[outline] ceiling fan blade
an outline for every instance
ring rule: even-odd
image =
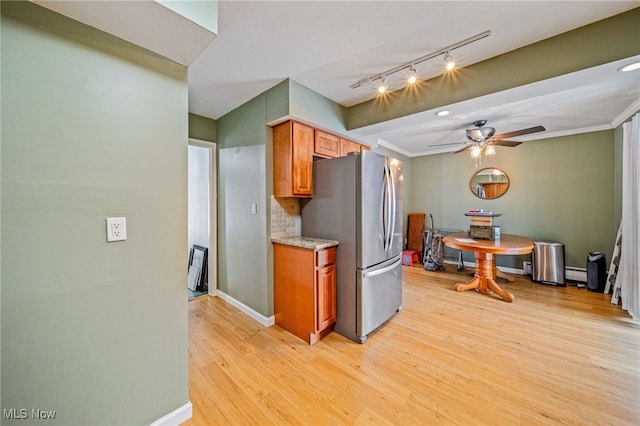
[[[511,147],[514,147],[519,145],[523,142],[510,141],[508,140],[501,139],[491,142],[495,145]]]
[[[537,126],[529,128],[502,134],[497,135],[492,138],[496,139],[505,139],[533,133],[544,131],[547,130],[542,126]]]
[[[468,142],[451,142],[453,143],[449,143],[430,145],[429,148],[441,147],[445,146],[458,145],[466,144]]]
[[[452,153],[456,154],[462,152],[466,150],[472,146],[473,145],[470,144]]]

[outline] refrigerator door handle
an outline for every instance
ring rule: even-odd
[[[385,237],[385,250],[390,252],[393,232],[391,229],[393,222],[392,205],[391,184],[391,170],[386,163],[384,167],[386,182],[386,197],[387,219]]]
[[[399,259],[390,265],[387,266],[370,272],[363,272],[362,275],[363,278],[368,278],[382,274],[383,274],[395,268],[399,265],[401,264],[402,260],[401,256]]]
[[[393,172],[389,166],[388,168],[390,180],[391,198],[392,204],[390,211],[390,217],[391,231],[389,237],[389,251],[392,251],[393,243],[395,232],[395,228],[396,222],[395,217],[396,207],[396,190],[395,183],[393,175]]]
[[[387,196],[388,188],[388,178],[385,164],[384,170],[382,184],[381,210],[383,230],[383,251],[387,252],[388,248],[387,246],[388,240],[388,226],[389,222],[388,217],[388,200]]]

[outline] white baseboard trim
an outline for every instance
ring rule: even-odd
[[[249,307],[223,292],[218,289],[216,296],[235,307],[264,326],[269,328],[275,324],[275,316],[266,317]]]
[[[192,405],[190,401],[189,401],[177,409],[157,420],[153,422],[150,426],[177,426],[188,420],[192,417]]]

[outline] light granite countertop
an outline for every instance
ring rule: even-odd
[[[293,236],[291,237],[274,238],[270,241],[276,243],[294,246],[310,249],[316,250],[320,250],[334,246],[338,245],[339,241],[323,239],[311,237],[299,236]]]

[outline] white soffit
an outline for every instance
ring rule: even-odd
[[[34,3],[149,50],[188,67],[211,42],[217,36],[214,32],[207,29],[153,0],[139,1],[67,1],[45,0],[30,0]],[[216,2],[212,2],[212,7],[217,7]]]

